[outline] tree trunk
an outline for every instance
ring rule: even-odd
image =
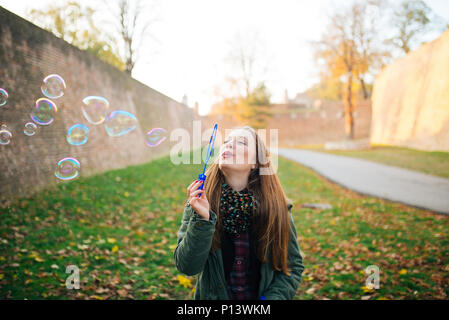
[[[363,78],[360,78],[360,81],[362,89],[364,100],[367,100],[368,98],[368,94],[366,88],[366,86]]]
[[[345,106],[345,128],[346,138],[352,140],[354,139],[354,123],[353,114],[352,93],[352,72],[348,72],[347,88]]]

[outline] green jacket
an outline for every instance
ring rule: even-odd
[[[181,226],[177,234],[178,238],[177,246],[174,252],[174,259],[177,269],[184,274],[191,276],[198,274],[194,296],[194,300],[230,300],[226,289],[224,269],[221,249],[210,252],[217,219],[217,214],[210,210],[210,220],[204,220],[197,214],[189,204],[185,205]],[[291,220],[290,239],[288,250],[288,264],[291,269],[291,275],[287,276],[281,271],[274,270],[271,266],[271,250],[268,251],[268,256],[267,263],[261,264],[261,275],[259,287],[259,298],[262,294],[268,300],[291,300],[295,295],[302,278],[302,273],[304,268],[297,240],[297,234],[291,213],[292,204],[289,204],[290,222]]]

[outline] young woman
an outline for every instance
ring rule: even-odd
[[[201,182],[195,180],[187,189],[188,200],[184,210],[181,227],[178,232],[178,243],[174,253],[174,260],[178,270],[187,275],[198,275],[194,296],[195,299],[234,300],[276,299],[289,300],[293,298],[299,286],[304,268],[297,241],[297,233],[291,214],[292,205],[287,199],[270,161],[269,154],[262,140],[250,126],[236,128],[231,131],[220,148],[219,155],[207,171],[204,190],[197,190]]]

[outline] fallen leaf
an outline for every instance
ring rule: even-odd
[[[122,297],[126,297],[128,293],[127,291],[123,289],[119,289],[118,291],[117,289],[117,293]]]
[[[191,281],[191,280],[181,275],[179,275],[178,274],[177,279],[179,283],[180,284],[186,288],[190,287],[192,286]]]

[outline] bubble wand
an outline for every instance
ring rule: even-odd
[[[198,189],[203,191],[203,187],[205,182],[206,177],[205,173],[206,167],[212,153],[216,135],[218,125],[216,124],[215,123],[214,127],[210,140],[208,147],[206,160],[204,165],[203,172],[202,174],[199,174],[199,178],[198,179],[202,182]],[[200,197],[201,197],[202,194],[201,193],[197,196]]]

